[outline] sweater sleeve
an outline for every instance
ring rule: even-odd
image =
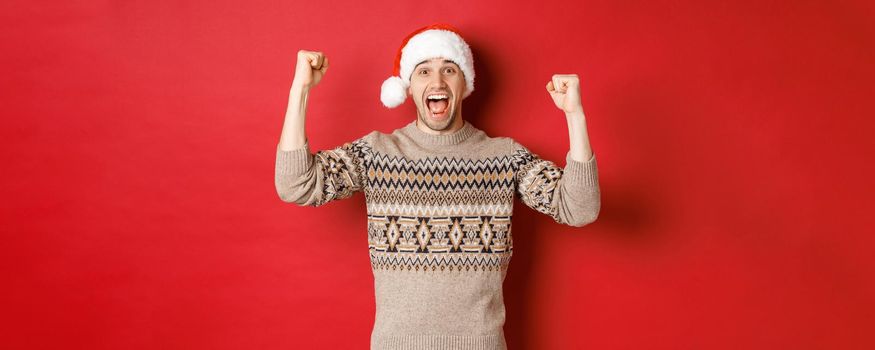
[[[549,215],[557,222],[571,226],[580,227],[595,221],[598,216],[600,208],[600,192],[595,154],[588,160],[583,162],[572,159],[569,151],[566,155],[566,168],[561,168],[551,161],[542,159],[517,142],[513,141],[513,159],[515,175],[516,191],[520,196],[523,203],[539,212]]]
[[[303,147],[289,151],[277,150],[275,173],[275,184],[277,193],[283,202],[294,203],[303,206],[312,206],[317,207],[334,200],[347,198],[363,188],[364,179],[366,175],[364,171],[364,162],[367,146],[366,136],[353,141],[345,143],[332,149],[321,150],[311,154],[308,139]]]

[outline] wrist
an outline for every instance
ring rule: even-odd
[[[585,115],[584,115],[583,111],[574,111],[572,112],[565,112],[566,118],[572,119],[571,118],[581,119],[585,119]]]
[[[290,91],[294,92],[305,93],[309,92],[310,88],[310,87],[304,84],[293,82],[291,86]]]

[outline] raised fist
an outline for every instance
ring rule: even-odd
[[[315,87],[321,80],[324,75],[329,65],[328,59],[321,51],[315,51],[299,50],[297,56],[297,60],[294,77],[293,84],[307,89]]]
[[[580,84],[578,74],[553,74],[551,81],[547,83],[546,88],[557,107],[567,113],[582,112],[582,107],[580,95]]]

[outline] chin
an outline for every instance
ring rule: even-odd
[[[423,112],[426,114],[420,114],[420,120],[428,127],[433,130],[438,131],[443,131],[449,128],[453,123],[455,119],[456,115],[454,110],[449,111],[450,116],[446,119],[441,121],[437,121],[430,118],[429,115],[430,112],[427,110]]]

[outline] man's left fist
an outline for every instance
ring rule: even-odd
[[[576,74],[554,74],[550,82],[547,83],[546,88],[557,107],[567,113],[583,112],[580,96],[580,90],[579,79]]]

